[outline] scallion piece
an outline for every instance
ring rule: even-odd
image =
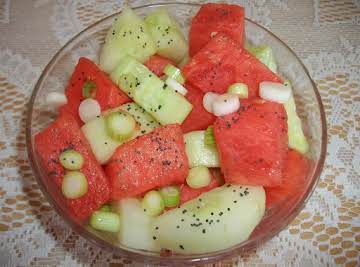
[[[170,64],[167,64],[165,67],[163,72],[169,77],[176,80],[178,83],[183,84],[185,83],[185,80],[181,72],[181,70]]]
[[[95,229],[98,230],[109,232],[118,232],[120,229],[120,225],[121,221],[120,220],[120,216],[117,214],[112,212],[100,211],[96,211],[91,215],[90,220],[90,226]]]
[[[237,94],[241,99],[246,98],[248,98],[248,86],[246,84],[242,83],[235,83],[231,85],[230,85],[227,91],[229,93]]]
[[[205,132],[204,135],[204,141],[205,145],[214,146],[216,144],[214,134],[213,126],[209,126]]]
[[[99,211],[110,212],[111,212],[111,206],[107,204],[104,204],[99,210]]]
[[[83,86],[82,89],[82,93],[84,98],[94,98],[96,95],[96,84],[92,81],[86,81]]]
[[[160,189],[160,193],[163,199],[165,207],[173,207],[177,206],[180,202],[180,191],[178,187],[176,186],[167,186]]]
[[[155,216],[160,215],[163,211],[165,207],[164,201],[161,195],[158,191],[154,190],[152,190],[145,194],[141,204],[144,211],[145,212],[149,215],[151,216]]]
[[[108,133],[114,140],[120,141],[125,140],[131,136],[134,132],[136,127],[136,122],[134,118],[129,114],[125,112],[115,111],[117,112],[112,112],[108,114],[105,118],[106,126]]]
[[[211,176],[210,172],[208,168],[204,166],[200,166],[192,168],[189,171],[188,177],[186,179],[187,184],[192,188],[196,188],[194,189],[205,187],[209,185],[211,181]]]
[[[81,169],[84,163],[84,159],[82,155],[78,152],[72,149],[67,149],[60,154],[59,159],[60,162],[63,167],[68,170],[77,170]]]
[[[61,187],[63,195],[67,198],[70,199],[74,199],[79,198],[86,194],[88,190],[88,183],[86,178],[84,174],[78,171],[72,171],[66,173],[63,178]]]

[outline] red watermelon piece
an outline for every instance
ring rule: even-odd
[[[266,207],[269,208],[277,205],[282,203],[283,201],[295,198],[297,198],[302,191],[301,189],[306,187],[306,180],[310,166],[310,161],[304,156],[298,152],[294,150],[288,150],[284,165],[283,173],[283,177],[281,185],[274,187],[265,187],[266,197]]]
[[[105,168],[106,174],[108,175],[112,189],[112,199],[116,200],[127,197],[132,197],[143,193],[152,189],[168,185],[182,184],[186,178],[188,173],[188,160],[185,152],[185,148],[182,131],[179,125],[174,124],[161,127],[156,129],[152,132],[130,141],[118,147],[116,151]]]
[[[164,75],[164,73],[163,71],[166,66],[166,65],[170,64],[174,66],[176,65],[174,62],[169,59],[163,57],[156,54],[152,56],[143,64],[147,67],[147,68],[155,74],[160,77],[160,76]]]
[[[115,85],[105,73],[101,71],[97,65],[93,62],[85,57],[81,57],[71,77],[67,87],[65,91],[68,101],[66,105],[60,108],[60,112],[64,112],[64,110],[69,112],[80,121],[81,121],[78,114],[78,108],[82,100],[84,100],[82,89],[83,86],[86,81],[93,81],[96,85],[96,89],[95,98],[99,103],[102,111],[113,108],[117,107],[120,105],[131,101],[131,99]]]
[[[218,117],[214,125],[214,133],[220,157],[221,169],[224,175],[225,182],[229,183],[249,185],[258,185],[271,187],[280,185],[282,181],[282,171],[287,150],[287,117],[283,105],[275,103],[260,100],[250,101],[242,100],[240,109],[236,112],[222,117]]]
[[[249,53],[227,35],[223,34],[218,34],[184,66],[183,70],[186,80],[200,89],[204,92],[209,92],[224,93],[230,85],[236,82],[241,82],[247,84],[249,89],[249,98],[254,98],[258,96],[259,84],[264,81],[277,82],[282,83],[282,80],[255,57]]]
[[[181,125],[181,127],[184,133],[197,130],[205,130],[210,125],[214,122],[216,117],[212,114],[206,111],[203,106],[203,100],[204,94],[202,91],[188,83],[184,85],[188,91],[185,97],[193,106],[192,110]]]
[[[110,199],[110,189],[108,181],[103,170],[95,158],[88,143],[75,119],[71,115],[64,114],[58,118],[45,129],[39,133],[35,135],[35,149],[45,175],[50,182],[53,182],[59,191],[60,199],[68,208],[72,215],[80,219],[85,219],[94,211],[100,207]],[[69,148],[73,149],[81,154],[84,159],[84,165],[80,171],[86,176],[88,183],[88,192],[82,197],[75,199],[67,199],[62,196],[61,189],[62,180],[65,173],[65,170],[59,162],[59,157],[62,152]]]
[[[219,33],[226,33],[232,38],[241,46],[243,45],[245,33],[244,29],[245,21],[244,22],[245,13],[243,8],[237,5],[209,3],[201,6],[201,8],[192,20],[189,36],[189,50],[190,56],[193,56],[212,39],[213,35]]]
[[[211,181],[209,185],[205,187],[196,189],[190,187],[186,184],[181,185],[180,188],[180,205],[199,196],[203,193],[207,192],[219,186],[219,184],[216,178],[212,175],[212,177]]]

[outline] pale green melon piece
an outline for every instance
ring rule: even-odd
[[[109,30],[105,39],[105,43],[102,48],[100,54],[100,68],[109,74],[118,64],[121,58],[127,55],[131,55],[141,62],[145,61],[152,55],[156,53],[156,49],[147,27],[142,18],[137,15],[132,9],[125,7],[115,21]]]
[[[180,28],[174,18],[173,19],[166,9],[162,8],[159,8],[147,15],[145,22],[147,25],[154,42],[158,54],[165,57],[170,59],[178,63],[186,56],[188,50],[188,46],[184,36]]]
[[[297,114],[295,101],[293,95],[292,94],[290,98],[289,99],[284,105],[287,114],[288,134],[288,146],[293,149],[299,152],[300,153],[305,154],[307,153],[309,149],[309,145],[303,131],[302,126],[301,120]],[[285,85],[290,87],[291,88],[290,82],[286,81]]]
[[[187,202],[180,207],[167,212],[154,219],[152,228],[153,234],[159,242],[161,248],[169,249],[175,253],[190,254],[211,252],[228,248],[247,240],[251,233],[261,220],[265,211],[265,192],[263,188],[259,187],[232,185],[224,185],[201,195],[197,198]]]
[[[249,46],[248,45],[247,50],[258,59],[265,65],[273,72],[276,73],[277,71],[277,66],[275,58],[271,47],[269,46]]]
[[[139,105],[143,108],[161,124],[163,125],[176,123],[181,124],[185,119],[192,109],[192,105],[187,101],[185,97],[168,88],[166,84],[145,66],[132,57],[128,56],[120,60],[118,67],[110,75],[111,79]]]
[[[206,145],[204,141],[205,131],[193,131],[184,135],[184,137],[186,152],[189,162],[189,167],[191,168],[199,166],[214,167],[220,167],[218,152],[216,146],[217,145]]]
[[[142,208],[140,200],[133,198],[127,198],[112,203],[112,210],[120,215],[121,221],[121,225],[120,230],[118,233],[118,241],[123,245],[132,248],[136,249],[140,249],[152,251],[159,251],[160,249],[157,240],[153,240],[152,228],[151,230],[153,218],[145,213]]]

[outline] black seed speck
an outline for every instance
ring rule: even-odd
[[[213,212],[210,213],[213,217],[214,213]]]
[[[157,239],[156,236],[153,236],[153,240],[156,240]]]
[[[229,211],[232,209],[228,208],[226,209]]]
[[[206,231],[205,228],[204,230],[203,228],[202,233],[204,233],[205,235]]]
[[[184,214],[188,211],[185,209],[181,212]]]
[[[160,228],[156,226],[155,229],[158,230]]]
[[[178,225],[175,227],[178,229],[181,227]]]
[[[179,245],[180,249],[184,250],[184,249],[183,245]]]

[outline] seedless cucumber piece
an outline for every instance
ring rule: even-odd
[[[74,199],[79,198],[86,194],[88,190],[88,184],[87,180],[85,176],[82,172],[76,171],[69,171],[71,172],[67,172],[63,178],[62,183],[62,187],[61,185],[63,195],[67,198],[70,199]]]
[[[186,179],[187,184],[192,188],[196,189],[208,186],[211,181],[211,176],[210,172],[207,167],[203,166],[199,166],[191,169],[190,168],[188,176]]]
[[[248,86],[246,84],[242,83],[235,83],[231,85],[230,85],[227,91],[229,93],[237,94],[239,97],[240,98],[248,98]]]
[[[180,191],[178,187],[176,186],[167,186],[160,189],[160,193],[164,201],[165,208],[166,207],[173,207],[177,206],[180,202]]]
[[[128,138],[134,133],[136,126],[136,122],[132,116],[130,114],[122,112],[111,112],[111,113],[107,115],[105,119],[106,121],[106,125],[109,135],[114,139],[119,141],[124,140]]]
[[[59,159],[60,162],[63,167],[68,170],[77,170],[81,169],[84,163],[84,159],[82,155],[78,152],[72,149],[67,149],[60,154]]]
[[[162,213],[165,207],[164,201],[161,195],[158,191],[154,190],[152,190],[145,194],[145,195],[142,201],[142,207],[147,214],[151,216],[156,216]]]
[[[169,77],[176,80],[178,83],[183,84],[185,83],[185,80],[181,72],[181,70],[170,64],[167,64],[165,67],[163,72]]]
[[[109,232],[118,232],[120,229],[121,221],[120,223],[120,218],[118,214],[112,212],[102,211],[96,211],[91,215],[90,220],[90,226],[95,229],[98,230]]]

